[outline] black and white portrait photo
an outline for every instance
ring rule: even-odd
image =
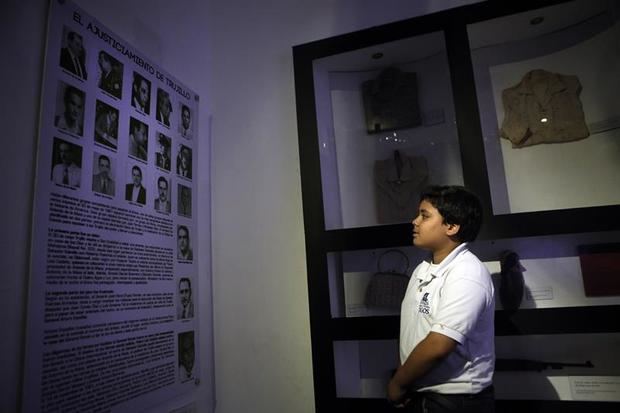
[[[193,122],[191,110],[188,106],[184,104],[180,104],[180,120],[178,130],[182,137],[187,139],[191,139],[193,135],[192,130]]]
[[[156,211],[167,214],[171,213],[170,191],[170,187],[168,181],[164,176],[160,176],[157,181],[157,197],[154,201],[154,207]]]
[[[181,277],[178,283],[178,296],[177,319],[188,319],[194,317],[194,306],[192,294],[192,285],[190,277]]]
[[[179,381],[184,382],[194,379],[195,351],[194,331],[189,331],[178,334],[178,343]]]
[[[111,196],[115,196],[115,181],[113,177],[112,167],[113,169],[111,158],[107,155],[95,152],[93,162],[92,191],[101,194]]]
[[[178,260],[185,260],[189,261],[193,260],[193,252],[191,246],[190,235],[188,227],[184,225],[179,225],[177,228],[178,250]]]
[[[60,66],[76,76],[85,80],[87,79],[86,58],[86,52],[84,48],[82,35],[81,35],[65,26],[63,30],[63,37],[62,46],[60,54]]]
[[[178,184],[177,197],[177,211],[179,215],[191,218],[192,212],[192,195],[191,188],[182,184]]]
[[[131,101],[131,105],[138,110],[148,115],[150,111],[151,82],[135,71],[133,74],[132,92]]]
[[[131,166],[130,178],[130,182],[125,185],[125,198],[127,201],[143,205],[147,204],[146,203],[146,189],[143,184],[143,176],[142,169],[136,165]]]
[[[112,149],[116,149],[118,145],[118,128],[119,110],[99,100],[96,101],[95,134],[95,142],[96,142]]]
[[[82,147],[59,138],[54,138],[53,147],[53,154],[51,176],[52,181],[56,184],[77,188],[81,186]]]
[[[157,108],[156,119],[161,123],[167,127],[170,127],[170,119],[172,111],[172,105],[169,93],[159,87],[157,90]]]
[[[59,81],[57,90],[56,107],[56,114],[54,119],[54,123],[56,127],[66,132],[83,137],[84,113],[85,93],[76,87]]]
[[[122,97],[123,73],[123,64],[106,52],[101,50],[98,55],[98,68],[99,72],[98,87],[109,94],[119,99]]]
[[[171,169],[171,138],[167,136],[162,133],[158,132],[157,135],[157,143],[156,162],[156,166],[159,168],[169,172]]]
[[[179,145],[179,149],[177,153],[176,164],[176,171],[178,175],[184,177],[188,179],[192,179],[192,152],[191,148],[185,145]]]
[[[128,144],[129,146],[128,151],[129,155],[144,161],[147,161],[148,153],[148,134],[149,128],[147,124],[132,117],[131,116],[129,124]]]

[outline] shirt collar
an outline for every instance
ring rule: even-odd
[[[525,94],[533,94],[538,96],[555,94],[566,89],[566,85],[558,74],[539,69],[536,69],[529,72],[523,77],[522,81],[519,85],[520,93]]]
[[[439,265],[427,272],[423,271],[418,278],[427,278],[427,276],[433,277],[433,278],[442,276],[446,267],[451,264],[451,263],[457,256],[466,251],[468,251],[467,244],[469,244],[465,242],[460,244],[445,257]],[[428,269],[431,265],[432,258],[428,258],[430,259],[424,261]],[[427,273],[427,275],[423,274]]]

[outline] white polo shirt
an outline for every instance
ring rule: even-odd
[[[431,331],[439,333],[454,339],[458,344],[454,351],[414,384],[416,391],[429,391],[447,394],[463,393],[468,394],[477,393],[492,384],[495,359],[494,342],[494,290],[489,271],[479,259],[467,249],[466,242],[455,248],[438,266],[424,260],[414,271],[401,307],[400,338],[400,359],[403,364],[411,352]]]

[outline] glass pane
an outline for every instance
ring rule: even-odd
[[[436,32],[328,57],[314,61],[315,92],[326,230],[410,222],[419,202],[419,191],[428,184],[463,184],[459,145],[457,137],[452,92],[443,32]]]
[[[346,398],[387,398],[387,386],[390,378],[398,366],[399,357],[397,340],[373,340],[361,341],[348,340],[346,341],[333,341],[337,397]]]
[[[345,317],[361,317],[395,315],[400,314],[400,306],[410,276],[413,270],[429,254],[412,246],[389,249],[358,250],[330,253],[328,255],[331,310],[332,317],[336,318]]]
[[[620,358],[617,357],[620,334],[615,333],[597,334],[565,334],[510,336],[495,337],[496,365],[494,381],[496,399],[502,400],[563,400],[620,402]]]
[[[620,204],[620,106],[616,103],[620,90],[620,26],[618,15],[620,3],[600,0],[580,0],[468,25],[494,214],[504,214]]]
[[[617,356],[617,344],[620,337],[618,333],[599,334],[568,334],[509,336],[496,337],[496,370],[494,376],[495,395],[497,400],[568,400],[591,401],[620,401],[619,381],[620,369],[620,360]],[[388,381],[399,364],[398,340],[377,340],[359,341],[351,340],[333,342],[337,397],[348,398],[385,398]]]
[[[618,254],[617,244],[618,232],[601,232],[575,235],[517,238],[472,242],[468,247],[485,265],[491,274],[496,294],[496,310],[504,310],[504,299],[500,293],[502,282],[501,259],[507,251],[517,252],[523,285],[518,308],[529,309],[620,305],[620,296],[615,294],[618,284],[611,280],[606,280],[600,271],[614,271],[610,261],[613,254]],[[400,314],[403,284],[422,261],[429,258],[429,253],[414,246],[403,246],[392,249],[375,249],[334,252],[327,255],[329,280],[331,312],[333,318],[369,317]],[[593,293],[588,292],[586,285],[594,285],[599,289]]]

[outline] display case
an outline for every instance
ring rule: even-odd
[[[539,335],[551,347],[564,335],[582,343],[589,334],[602,334],[604,361],[617,343],[618,323],[605,322],[620,317],[620,296],[585,297],[579,266],[580,246],[620,241],[620,180],[620,152],[616,108],[611,99],[620,89],[617,75],[620,43],[617,31],[618,7],[613,1],[566,1],[484,2],[293,47],[316,405],[317,411],[392,411],[381,393],[390,373],[397,365],[399,306],[394,304],[397,287],[385,287],[386,280],[396,286],[427,255],[411,246],[411,224],[422,188],[428,184],[464,185],[478,194],[484,206],[484,224],[478,240],[471,247],[497,279],[501,251],[517,251],[528,269],[525,296],[518,311],[508,311],[497,305],[496,334],[503,355],[520,355],[510,349],[513,337],[525,337],[524,346]],[[502,412],[543,405],[546,411],[580,411],[586,401],[565,394],[521,395],[500,392]],[[587,401],[588,411],[607,411],[609,404]],[[620,366],[592,372],[620,376]],[[518,123],[533,116],[538,124]],[[504,374],[501,383],[511,383],[512,377]]]
[[[452,90],[444,36],[441,31],[425,34],[313,60],[314,90],[318,129],[323,203],[326,230],[354,228],[410,222],[421,189],[431,182],[447,184],[464,184],[456,125]]]
[[[620,110],[615,100],[620,90],[618,71],[620,67],[620,25],[617,2],[600,1],[574,1],[468,24],[468,31],[493,212],[495,215],[620,205],[620,151],[617,143],[620,138]]]

